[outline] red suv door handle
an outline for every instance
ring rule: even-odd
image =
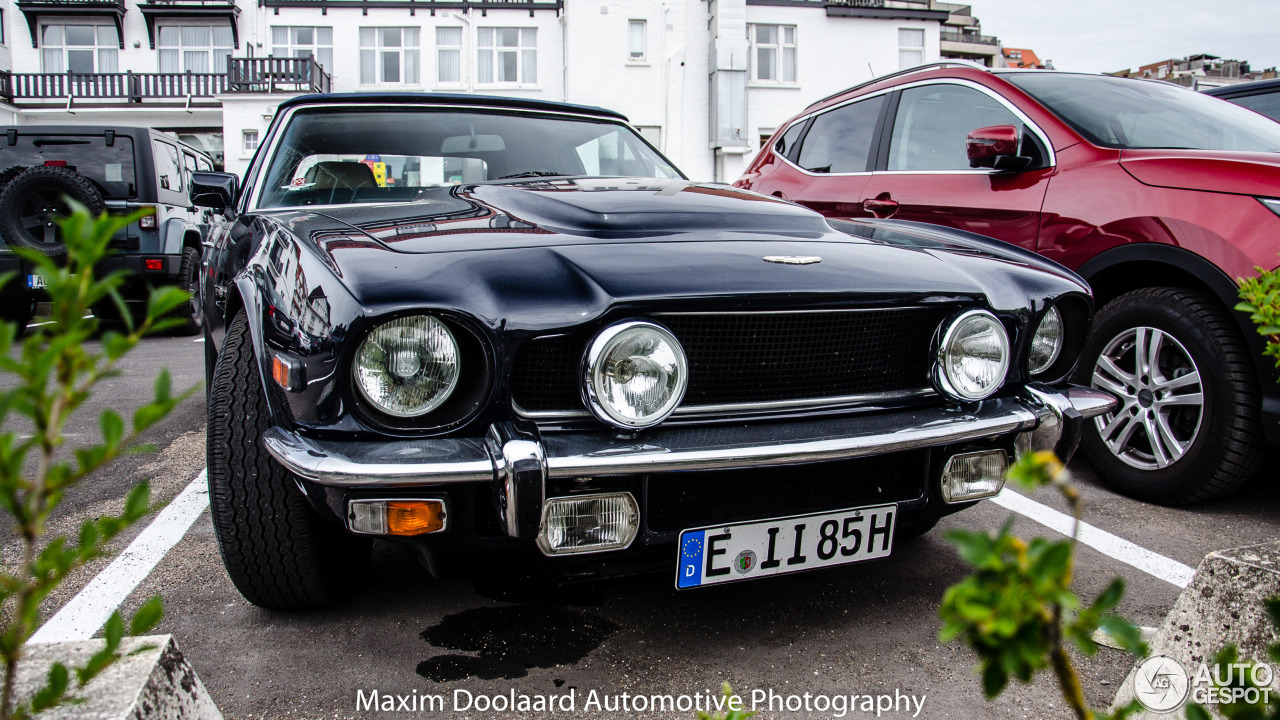
[[[877,215],[882,213],[886,216],[891,215],[898,209],[899,203],[891,198],[888,193],[883,193],[875,198],[870,198],[863,201],[862,206],[865,211]]]

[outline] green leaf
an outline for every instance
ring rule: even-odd
[[[31,709],[33,713],[39,713],[58,704],[66,694],[69,682],[69,674],[66,666],[59,662],[55,662],[49,669],[46,679],[46,684],[31,699]]]
[[[1003,667],[995,663],[989,663],[983,668],[982,679],[982,683],[984,695],[989,699],[997,697],[1004,689],[1007,685],[1008,681],[1008,675]]]
[[[124,423],[118,413],[111,409],[107,409],[102,412],[100,416],[100,423],[102,430],[104,441],[109,445],[117,445],[123,437],[124,431]]]
[[[122,517],[126,522],[133,522],[145,515],[149,507],[150,493],[149,483],[145,480],[140,482],[131,489],[126,499],[124,511]]]
[[[166,368],[162,368],[157,375],[154,384],[155,399],[156,403],[162,403],[166,401],[170,398],[171,390],[171,381],[169,372]]]
[[[143,635],[150,631],[159,623],[163,616],[163,604],[160,596],[153,596],[140,607],[133,617],[130,624],[130,635],[136,636]]]
[[[1186,720],[1212,720],[1211,715],[1201,706],[1194,703],[1186,705]]]
[[[175,286],[163,286],[152,291],[148,301],[147,318],[155,322],[190,301],[190,296],[188,292]]]
[[[106,641],[106,648],[112,652],[117,650],[124,634],[124,625],[123,618],[117,609],[108,620],[104,629],[104,637]]]
[[[1147,645],[1143,639],[1139,628],[1131,622],[1123,618],[1115,616],[1108,616],[1102,620],[1099,626],[1101,630],[1111,638],[1125,651],[1136,656],[1142,657],[1146,656],[1148,650]]]
[[[1124,591],[1124,582],[1122,578],[1117,577],[1107,586],[1094,602],[1091,608],[1099,612],[1106,612],[1115,608],[1123,597]]]

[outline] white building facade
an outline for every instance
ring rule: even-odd
[[[301,92],[463,92],[528,97],[608,107],[621,112],[693,179],[733,181],[773,130],[810,103],[869,78],[939,58],[939,30],[949,13],[925,0],[53,0],[0,0],[0,122],[11,124],[104,124],[143,125],[173,131],[210,149],[232,173],[244,171],[279,102]]]

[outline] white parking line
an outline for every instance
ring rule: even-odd
[[[38,643],[91,639],[127,597],[150,573],[165,555],[186,533],[196,519],[208,505],[206,471],[202,471],[133,541],[129,546],[31,637],[30,642]]]
[[[1080,523],[1079,542],[1117,560],[1181,588],[1187,587],[1195,573],[1194,568],[1144,548],[1124,539],[1085,523]],[[1068,536],[1072,533],[1074,518],[1035,501],[1006,487],[998,496],[991,498],[994,503],[1029,518],[1057,532]]]

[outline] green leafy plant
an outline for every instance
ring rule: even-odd
[[[944,622],[939,636],[944,643],[962,637],[978,655],[984,693],[991,699],[1003,692],[1011,677],[1029,683],[1037,672],[1051,667],[1067,705],[1079,720],[1126,717],[1139,709],[1136,702],[1110,715],[1098,714],[1088,707],[1067,644],[1090,656],[1098,650],[1093,634],[1100,629],[1126,651],[1142,657],[1147,649],[1136,626],[1112,612],[1123,597],[1123,581],[1116,577],[1091,604],[1086,606],[1070,588],[1083,504],[1067,470],[1051,451],[1024,455],[1010,468],[1007,479],[1031,491],[1048,485],[1058,490],[1069,503],[1076,521],[1072,538],[1060,542],[1037,537],[1027,542],[1011,534],[1012,518],[995,534],[957,530],[946,534],[964,560],[975,568],[974,573],[947,589],[939,612]]]
[[[67,458],[65,428],[69,419],[89,399],[95,384],[116,374],[119,361],[147,334],[179,322],[164,318],[189,299],[184,291],[170,287],[152,291],[144,318],[135,325],[118,291],[125,277],[122,271],[95,278],[94,267],[107,254],[111,236],[146,213],[93,217],[82,207],[74,204],[71,216],[59,221],[68,252],[65,264],[57,264],[39,252],[15,249],[43,277],[52,308],[51,322],[37,327],[16,347],[16,326],[0,321],[0,371],[10,376],[0,394],[0,505],[20,540],[20,558],[6,561],[0,578],[0,659],[5,667],[0,693],[0,720],[25,718],[72,699],[69,668],[57,662],[49,670],[45,685],[30,698],[20,702],[14,695],[15,673],[28,639],[36,629],[42,601],[75,569],[104,554],[105,544],[149,511],[149,484],[141,482],[128,493],[122,513],[83,522],[76,537],[46,537],[48,521],[70,487],[127,451],[146,449],[137,444],[138,436],[164,417],[192,391],[172,395],[167,370],[156,377],[153,400],[134,411],[130,430],[118,413],[109,409],[100,412],[101,443],[75,447]],[[82,686],[117,660],[126,625],[118,610],[105,625],[105,646],[74,672]],[[98,320],[88,312],[95,303],[114,302],[125,322],[124,331],[103,331],[96,351],[90,341],[99,333]],[[146,601],[129,623],[130,632],[141,635],[155,626],[163,615],[159,596]]]
[[[1259,692],[1254,694],[1257,702],[1249,702],[1246,693],[1230,693],[1231,701],[1217,704],[1217,711],[1228,720],[1280,720],[1280,698]],[[1237,647],[1232,643],[1216,653],[1213,661],[1217,671],[1213,673],[1214,678],[1229,677],[1229,682],[1224,685],[1215,684],[1217,688],[1245,691],[1251,688],[1261,691],[1268,688],[1254,682],[1254,673],[1244,668],[1251,668],[1255,663],[1241,661]],[[1274,628],[1280,633],[1280,597],[1274,597],[1264,601]],[[1186,707],[1187,720],[1211,720],[1211,715],[1205,707],[1192,703]],[[1280,641],[1268,647],[1268,656],[1274,667],[1280,666]],[[1224,669],[1236,667],[1234,673]]]
[[[1280,267],[1270,271],[1266,271],[1259,267],[1257,277],[1239,280],[1239,295],[1241,302],[1236,305],[1235,310],[1249,313],[1252,321],[1258,326],[1257,330],[1267,341],[1263,354],[1275,358],[1277,367],[1280,368]]]
[[[722,694],[729,709],[724,715],[711,715],[704,711],[698,711],[697,716],[698,720],[744,720],[756,714],[755,712],[747,711],[740,709],[733,709],[730,705],[730,701],[734,694],[729,683],[726,680],[722,685]]]

